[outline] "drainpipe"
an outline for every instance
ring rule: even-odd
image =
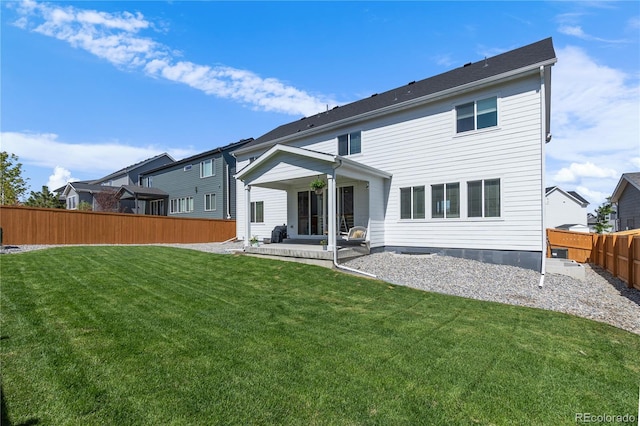
[[[542,250],[541,255],[542,255],[539,288],[543,288],[546,268],[547,241],[546,234],[546,224],[545,217],[546,213],[545,202],[546,195],[544,178],[545,172],[545,146],[548,141],[547,139],[546,118],[546,91],[544,66],[540,66],[540,80],[541,88],[540,92],[541,104],[541,168],[542,172],[541,187],[541,212],[542,242],[541,246]]]
[[[335,242],[333,246],[333,265],[338,269],[345,270],[350,272],[367,276],[373,278],[377,278],[377,276],[373,274],[355,269],[342,265],[338,264],[338,256],[337,237],[336,220],[333,220],[333,228],[328,231],[332,232],[335,237]],[[334,181],[335,182],[337,175],[336,170],[342,166],[342,160],[337,158],[338,165],[333,167]],[[334,201],[333,206],[334,211],[330,212],[335,218],[337,211],[336,207],[337,203]],[[330,197],[335,197],[335,188],[333,188],[333,193],[328,196],[332,196]]]
[[[227,219],[230,220],[231,218],[231,213],[230,215],[231,207],[230,201],[231,197],[231,178],[229,172],[229,164],[227,163],[225,164],[226,178],[226,186],[227,184],[226,199]]]

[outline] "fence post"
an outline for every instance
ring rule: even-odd
[[[628,278],[627,285],[628,288],[633,288],[635,280],[634,273],[634,263],[635,259],[634,246],[634,236],[630,235],[627,242],[628,244],[628,266],[627,264],[628,269],[627,273]]]

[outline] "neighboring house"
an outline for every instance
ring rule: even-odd
[[[539,270],[546,247],[544,219],[544,166],[545,146],[550,140],[551,67],[556,63],[552,40],[548,39],[379,94],[282,125],[234,152],[238,161],[237,234],[248,246],[250,237],[269,238],[275,226],[286,223],[289,238],[326,239],[331,250],[337,245],[337,234],[357,225],[367,227],[366,240],[372,251],[435,252],[503,264],[512,264]],[[328,184],[320,196],[310,189],[310,182],[319,178]]]
[[[545,224],[547,228],[555,228],[579,232],[589,232],[587,212],[588,201],[575,191],[566,191],[556,186],[546,187],[545,196],[546,201],[545,214]]]
[[[631,173],[623,173],[611,197],[611,202],[616,205],[617,217],[617,221],[616,231],[621,231],[640,228],[640,172],[635,172]]]
[[[163,153],[130,166],[126,167],[99,179],[89,181],[75,182],[69,182],[63,187],[57,189],[54,191],[60,194],[60,199],[66,202],[67,209],[73,210],[78,208],[79,203],[83,201],[89,203],[94,211],[104,210],[100,205],[98,194],[115,193],[124,185],[137,185],[140,180],[139,175],[147,171],[176,161],[167,153]],[[135,200],[122,200],[116,210],[122,212],[135,213],[137,208]]]
[[[178,215],[182,217],[192,217],[218,219],[236,219],[236,203],[235,198],[236,182],[233,176],[236,171],[236,160],[230,152],[252,141],[254,139],[245,139],[234,143],[189,157],[167,165],[146,171],[140,175],[141,186],[131,186],[123,187],[120,193],[123,199],[144,200],[144,207],[141,207],[140,213],[152,215]]]

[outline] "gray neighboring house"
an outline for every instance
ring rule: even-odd
[[[611,202],[616,205],[617,215],[617,221],[615,231],[622,231],[640,228],[640,172],[634,172],[630,173],[623,173],[611,197]]]
[[[140,162],[121,169],[99,179],[88,181],[82,181],[70,182],[54,191],[58,193],[61,200],[65,201],[67,209],[72,210],[78,209],[78,205],[83,201],[89,203],[94,211],[98,211],[102,210],[96,198],[97,194],[108,192],[116,193],[122,186],[134,185],[139,183],[141,173],[169,164],[176,162],[169,154],[163,153]],[[134,213],[136,209],[135,201],[132,199],[121,199],[118,212]]]
[[[236,181],[233,177],[236,172],[236,161],[231,152],[254,140],[249,138],[186,158],[167,165],[148,170],[140,175],[140,186],[123,186],[120,191],[121,198],[144,200],[144,205],[138,213],[150,215],[167,215],[181,217],[220,219],[236,219]],[[157,196],[153,195],[156,190]]]

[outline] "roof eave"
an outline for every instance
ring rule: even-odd
[[[523,74],[539,72],[540,67],[552,66],[557,62],[557,58],[550,59],[493,76],[417,98],[391,105],[371,111],[319,126],[282,137],[263,142],[263,143],[235,150],[235,154],[244,154],[248,153],[278,144],[283,144],[312,135],[320,133],[332,128],[346,125],[360,121],[373,118],[393,112],[400,111],[411,108],[437,100],[442,98],[477,89],[484,86],[491,85],[498,81],[509,81],[519,77]]]

